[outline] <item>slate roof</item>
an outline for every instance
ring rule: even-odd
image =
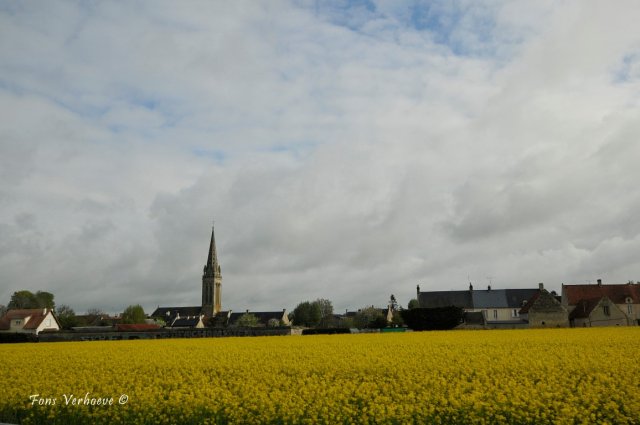
[[[468,309],[474,308],[471,294],[473,291],[464,290],[466,291],[444,291],[422,292],[418,293],[418,299],[420,307],[425,308],[433,308],[453,306]]]
[[[229,323],[232,324],[236,323],[239,318],[248,313],[254,315],[258,320],[262,324],[267,325],[270,319],[282,320],[285,312],[281,310],[280,311],[270,312],[256,312],[250,311],[240,312],[236,313],[232,312],[229,317]]]
[[[181,317],[198,316],[201,314],[202,308],[201,306],[192,306],[190,307],[158,307],[151,315],[151,317],[163,319],[167,323],[172,320],[178,315]]]
[[[201,320],[199,316],[197,317],[181,317],[177,319],[171,323],[170,327],[175,328],[179,327],[192,328],[196,327],[201,321]]]
[[[505,308],[509,307],[507,300],[506,294],[506,290],[473,290],[472,293],[473,308]]]
[[[507,308],[519,308],[539,290],[537,289],[488,289],[486,290],[441,291],[425,292],[420,292],[418,296],[420,307],[427,308],[454,306],[466,309]]]
[[[582,300],[599,299],[605,296],[609,298],[614,304],[625,304],[628,297],[632,299],[633,304],[640,304],[640,284],[615,284],[609,285],[601,284],[563,285],[562,292],[563,297],[566,297],[566,305],[576,305]]]
[[[57,323],[57,320],[50,309],[14,309],[6,312],[5,316],[0,319],[0,330],[10,330],[10,326],[11,320],[18,319],[24,319],[29,317],[29,319],[22,329],[37,329],[49,312],[51,313]]]

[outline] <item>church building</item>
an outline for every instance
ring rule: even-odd
[[[218,260],[215,239],[214,227],[212,230],[207,261],[203,269],[202,284],[202,297],[201,306],[181,307],[158,307],[151,315],[151,317],[161,319],[168,324],[173,322],[178,318],[193,318],[203,316],[206,318],[212,317],[221,312],[221,293],[222,281],[221,268]]]

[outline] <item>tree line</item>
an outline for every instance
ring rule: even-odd
[[[108,315],[98,308],[89,309],[85,315],[78,316],[70,306],[63,304],[56,306],[54,293],[43,291],[32,292],[28,290],[21,290],[13,293],[6,307],[0,305],[0,317],[4,315],[7,310],[20,309],[41,309],[45,308],[53,310],[62,328],[67,329],[78,326],[97,325],[111,325],[106,319],[102,318]],[[138,304],[128,306],[123,312],[119,323],[130,324],[145,323],[146,315],[142,306]]]

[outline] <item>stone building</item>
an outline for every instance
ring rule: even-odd
[[[603,284],[601,279],[597,279],[597,284],[562,285],[562,304],[569,312],[572,325],[581,326],[612,325],[621,325],[622,320],[619,316],[618,310],[625,316],[625,325],[638,325],[640,318],[640,284],[631,282],[624,284]],[[572,312],[579,308],[575,313]]]
[[[626,314],[608,297],[605,296],[600,298],[584,299],[579,302],[571,312],[569,317],[572,327],[591,327],[614,326],[628,326],[630,323]]]
[[[524,320],[528,322],[529,326],[533,328],[552,327],[569,327],[569,317],[567,309],[565,308],[555,295],[544,289],[543,283],[540,282],[538,292],[532,298],[527,301],[520,311],[520,317]]]

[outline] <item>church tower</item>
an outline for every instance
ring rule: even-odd
[[[222,282],[221,269],[218,261],[215,242],[214,229],[212,226],[212,232],[207,262],[203,269],[202,286],[202,313],[208,317],[212,316],[221,311],[221,284]]]

